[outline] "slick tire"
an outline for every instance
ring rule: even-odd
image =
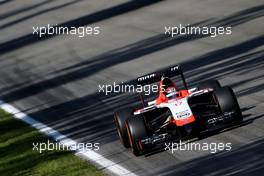
[[[221,88],[214,91],[214,97],[216,100],[219,108],[222,113],[234,111],[236,115],[235,120],[235,121],[239,121],[239,122],[243,120],[243,118],[238,102],[236,97],[231,87],[226,86],[226,87]]]
[[[139,115],[131,118],[127,119],[126,126],[127,131],[130,145],[133,153],[136,156],[143,154],[143,147],[141,142],[140,141],[140,140],[148,137],[148,132],[146,127],[145,120],[143,115]]]
[[[130,146],[129,142],[128,135],[126,127],[126,120],[129,118],[133,117],[133,113],[131,108],[124,108],[126,109],[121,109],[114,113],[114,119],[116,126],[119,137],[121,142],[125,148],[129,148]]]

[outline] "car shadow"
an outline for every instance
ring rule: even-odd
[[[246,126],[252,123],[257,119],[262,118],[264,117],[264,114],[259,115],[257,116],[253,116],[252,118],[252,114],[243,114],[243,121],[238,123],[228,124],[224,127],[216,130],[205,133],[202,137],[196,138],[198,137],[188,138],[185,141],[186,143],[195,142],[211,137],[222,133],[226,132],[242,127]],[[162,145],[158,145],[152,149],[148,151],[143,155],[146,157],[148,157],[166,151],[165,149],[165,145],[161,144]],[[240,110],[243,112],[244,112],[251,109],[255,107],[256,106],[248,106],[250,107],[245,107]],[[178,142],[182,139],[176,139],[178,140],[165,141],[168,142],[173,142],[180,143]]]

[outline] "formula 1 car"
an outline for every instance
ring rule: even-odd
[[[114,119],[121,142],[126,148],[132,148],[133,153],[137,156],[145,153],[154,146],[169,140],[182,139],[190,137],[199,137],[201,134],[224,127],[233,123],[240,122],[244,119],[243,118],[237,99],[232,89],[228,86],[222,87],[217,80],[210,80],[200,83],[196,87],[188,89],[181,67],[177,65],[159,72],[148,74],[137,79],[137,84],[144,85],[156,83],[158,82],[159,90],[155,98],[150,101],[146,102],[141,94],[142,103],[142,107],[138,108],[124,108],[119,110],[114,113]],[[173,77],[178,77],[175,82],[172,79]]]

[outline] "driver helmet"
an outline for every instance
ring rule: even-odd
[[[177,91],[176,91],[175,87],[168,87],[165,91],[166,98],[167,96],[169,99],[173,99],[176,98]]]

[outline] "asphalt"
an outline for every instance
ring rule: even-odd
[[[100,154],[139,175],[261,175],[264,170],[264,138],[263,134],[264,130],[264,49],[264,4],[262,0],[204,1],[187,0],[139,1],[103,0],[99,1],[69,0],[65,1],[59,0],[26,1],[8,0],[0,3],[0,98],[17,107],[31,116],[75,140],[82,142],[100,142]],[[120,144],[113,122],[112,113],[118,108],[137,104],[134,96],[113,93],[106,96],[98,91],[98,85],[103,85],[133,81],[136,77],[177,64],[181,64],[185,73],[189,87],[193,86],[199,82],[208,79],[218,79],[222,85],[230,85],[235,91],[244,116],[244,123],[233,127],[196,142],[203,143],[232,143],[232,151],[220,152],[212,154],[207,151],[178,151],[172,154],[168,151],[159,152],[148,156],[135,157],[130,151],[125,149]],[[65,26],[100,26],[100,35],[81,38],[69,35],[58,35],[46,36],[41,39],[32,34],[32,26],[45,26],[49,24],[57,24]],[[172,38],[164,35],[164,26],[178,26],[179,24],[186,25],[195,25],[232,26],[232,35],[224,35],[213,38],[209,36],[184,35]]]

